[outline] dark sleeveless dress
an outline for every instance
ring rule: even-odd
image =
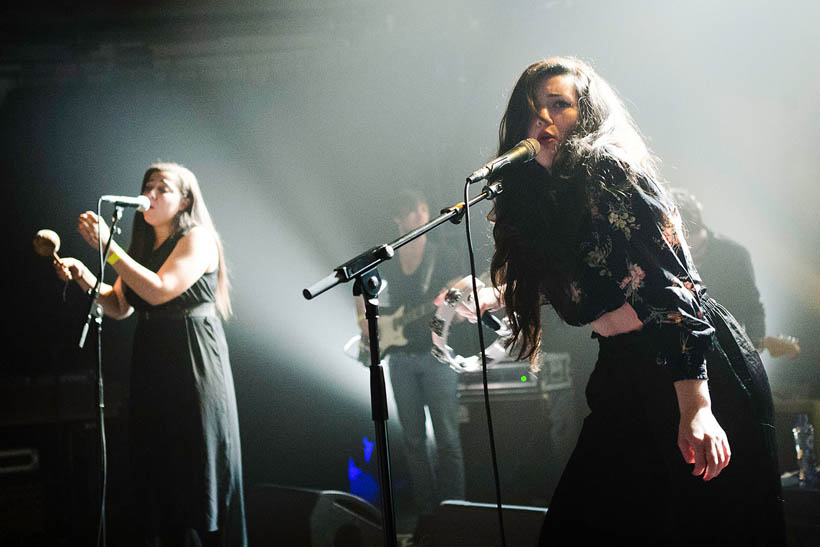
[[[240,443],[236,401],[227,345],[221,321],[215,312],[214,302],[218,275],[216,271],[205,274],[181,295],[160,306],[151,306],[126,286],[124,295],[137,312],[138,320],[133,345],[131,372],[130,425],[133,480],[138,512],[137,519],[147,537],[160,537],[183,544],[185,540],[169,539],[217,531],[220,545],[246,545]],[[159,270],[183,234],[176,234],[153,251],[143,265],[153,271]]]

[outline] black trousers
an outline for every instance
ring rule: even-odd
[[[685,463],[677,446],[679,414],[673,383],[667,371],[656,363],[651,330],[600,339],[599,358],[585,392],[592,413],[585,419],[579,440],[550,503],[540,538],[541,546],[602,544],[618,539],[630,545],[719,545],[768,546],[785,545],[785,529],[774,438],[771,395],[763,366],[751,342],[729,312],[709,298],[703,306],[716,330],[717,346],[706,355],[713,412],[727,434],[732,452],[731,462],[716,479],[707,482],[691,475],[692,465]]]

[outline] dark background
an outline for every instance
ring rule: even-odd
[[[267,482],[322,489],[348,489],[347,458],[361,456],[361,437],[373,435],[367,370],[341,353],[342,344],[356,332],[350,286],[341,286],[308,303],[300,291],[358,252],[397,236],[386,206],[401,185],[423,190],[434,210],[461,200],[463,177],[493,156],[498,123],[515,78],[532,60],[551,55],[576,55],[589,61],[618,89],[663,164],[662,172],[671,185],[686,187],[703,201],[706,224],[745,245],[751,251],[770,333],[798,336],[803,352],[795,361],[764,357],[777,397],[795,400],[817,395],[817,329],[820,305],[817,145],[820,135],[820,45],[815,26],[820,10],[814,2],[618,2],[592,1],[493,2],[289,1],[273,2],[125,3],[33,2],[3,9],[0,19],[0,164],[5,196],[6,241],[3,387],[9,437],[49,438],[63,450],[67,444],[95,442],[92,418],[94,348],[75,349],[86,310],[84,296],[56,279],[48,261],[34,255],[30,241],[41,227],[56,230],[62,239],[61,256],[75,256],[93,265],[94,253],[75,232],[76,218],[103,194],[137,195],[144,168],[157,159],[180,162],[197,173],[231,265],[235,317],[226,324],[239,404],[246,486]],[[103,335],[113,478],[122,472],[120,455],[133,321],[106,321]],[[595,352],[587,332],[557,327],[548,340],[553,349],[572,351],[578,386],[582,386]],[[391,400],[390,430],[398,493],[406,491],[399,429]],[[484,270],[489,242],[484,205],[474,217],[474,240],[482,251]],[[523,406],[519,426],[536,429],[542,417]],[[446,224],[441,236],[463,241],[463,227]],[[93,476],[93,464],[66,470],[75,477]],[[129,241],[131,215],[127,213],[120,241]],[[76,405],[57,393],[78,394]],[[454,259],[468,267],[465,250]]]

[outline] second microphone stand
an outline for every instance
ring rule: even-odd
[[[393,547],[397,545],[395,517],[390,469],[387,427],[388,411],[384,372],[381,361],[378,337],[378,296],[383,284],[377,267],[394,256],[395,250],[409,243],[447,221],[458,223],[464,216],[465,208],[487,199],[492,199],[502,192],[501,182],[495,182],[484,187],[481,193],[466,204],[464,202],[442,209],[439,217],[389,243],[374,247],[335,268],[331,274],[303,290],[303,295],[308,301],[339,284],[354,280],[353,291],[354,296],[362,296],[365,306],[365,315],[367,319],[371,363],[370,370],[371,410],[375,428],[380,484],[380,496],[385,546]]]
[[[98,303],[99,292],[102,285],[105,267],[105,258],[110,248],[114,235],[118,230],[117,224],[121,220],[124,208],[116,204],[112,219],[112,224],[108,239],[103,247],[101,237],[99,241],[100,264],[96,284],[88,291],[89,299],[89,309],[79,342],[79,347],[83,348],[92,320],[96,326],[97,338],[97,367],[96,371],[97,389],[97,424],[99,432],[100,447],[100,479],[101,483],[99,524],[98,531],[97,545],[105,547],[106,543],[106,501],[107,479],[107,454],[105,428],[104,403],[104,388],[102,364],[102,322],[104,313],[102,306]],[[99,212],[100,203],[98,202],[97,217],[101,219]]]

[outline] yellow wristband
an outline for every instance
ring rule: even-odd
[[[120,257],[116,252],[112,251],[110,251],[108,256],[107,261],[109,264],[113,265],[118,261],[119,261]]]

